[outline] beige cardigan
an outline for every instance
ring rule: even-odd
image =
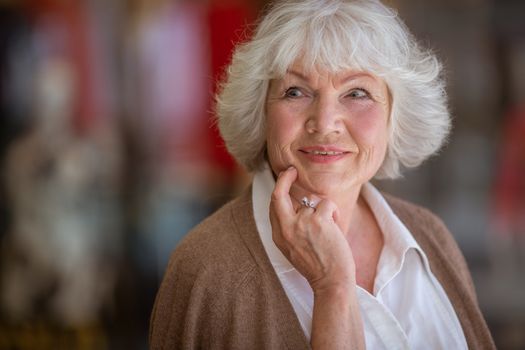
[[[151,318],[150,333],[150,349],[309,349],[310,345],[302,330],[294,311],[267,256],[254,223],[251,189],[223,207],[192,230],[174,251],[158,293]],[[460,321],[470,349],[495,349],[492,338],[478,306],[472,281],[464,259],[454,240],[442,222],[428,210],[386,195],[388,202],[396,214],[408,228],[427,255],[433,272],[442,285],[450,299]]]

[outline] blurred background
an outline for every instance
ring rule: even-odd
[[[170,253],[187,231],[250,183],[248,177],[227,154],[213,122],[212,105],[216,82],[222,75],[234,44],[250,36],[251,24],[265,5],[266,0],[75,0],[0,0],[0,349],[146,349],[149,314]],[[435,50],[445,64],[455,130],[443,152],[416,170],[407,172],[404,179],[377,183],[381,188],[432,209],[444,219],[466,256],[476,284],[479,301],[499,349],[525,349],[525,201],[525,0],[391,0],[415,35]]]

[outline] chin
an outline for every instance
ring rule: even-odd
[[[358,174],[360,175],[353,173],[351,174],[347,173],[313,173],[299,174],[299,179],[298,181],[300,186],[307,190],[322,196],[329,197],[338,196],[347,191],[352,191],[359,188],[364,184],[370,180],[371,176],[369,177],[364,174]]]
[[[303,178],[299,178],[299,185],[305,189],[311,192],[324,197],[329,197],[335,193],[339,193],[344,190],[346,181],[342,181],[336,176],[326,174],[328,175],[307,175]]]

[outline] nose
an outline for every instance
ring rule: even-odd
[[[305,125],[307,132],[311,134],[317,133],[322,134],[329,134],[334,133],[338,134],[342,131],[343,123],[342,119],[343,117],[343,112],[337,98],[328,96],[318,96],[311,107]]]

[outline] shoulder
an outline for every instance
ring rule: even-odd
[[[424,207],[400,198],[386,193],[382,193],[385,198],[391,207],[397,215],[406,219],[410,219],[414,221],[419,223],[432,224],[443,224],[441,219],[436,215],[428,209]]]
[[[389,204],[394,212],[403,223],[410,231],[416,240],[420,244],[427,254],[432,254],[434,250],[439,249],[448,255],[452,258],[456,258],[463,262],[463,257],[459,248],[453,236],[448,229],[442,219],[428,209],[424,207],[396,197],[388,194],[383,194]]]
[[[156,297],[151,317],[150,330],[150,345],[152,349],[169,348],[177,348],[185,344],[200,344],[207,339],[218,338],[217,334],[227,324],[228,306],[237,301],[245,301],[246,295],[252,292],[258,278],[258,268],[247,246],[242,232],[252,227],[243,227],[239,222],[243,217],[251,215],[251,202],[244,194],[225,205],[189,232],[173,252]]]
[[[382,193],[394,212],[410,231],[415,236],[416,240],[430,240],[435,244],[446,249],[459,250],[454,238],[441,218],[428,209],[424,207],[399,198],[388,194]]]
[[[394,212],[412,234],[429,259],[432,269],[436,275],[443,275],[449,273],[457,274],[465,282],[470,292],[475,295],[474,287],[466,261],[456,241],[441,218],[426,208],[402,199],[382,193]]]
[[[392,196],[383,194],[394,212],[410,231],[427,256],[433,273],[441,284],[453,305],[459,319],[468,342],[469,348],[479,349],[483,348],[491,349],[495,348],[488,328],[479,307],[473,282],[466,262],[455,240],[441,219],[427,209]]]
[[[245,220],[252,215],[251,200],[247,194],[243,194],[226,204],[190,231],[173,252],[167,269],[166,274],[173,273],[183,273],[188,275],[205,274],[212,278],[220,271],[221,275],[234,276],[239,276],[232,273],[252,268],[254,264],[243,236],[243,230],[248,228],[242,226],[239,221]]]

